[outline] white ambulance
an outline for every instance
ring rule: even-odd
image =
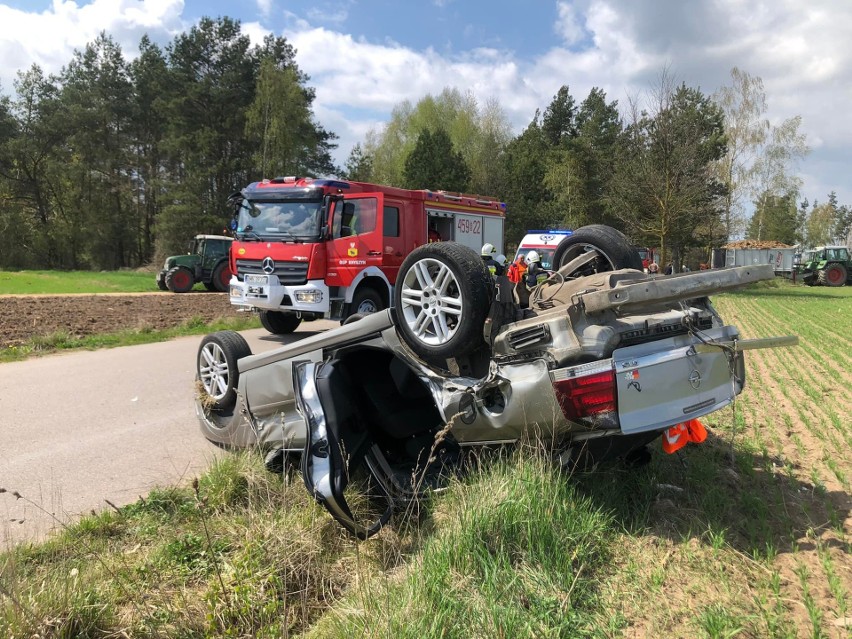
[[[536,250],[541,258],[541,264],[544,269],[551,270],[553,267],[553,259],[556,249],[561,242],[572,235],[573,231],[569,230],[531,230],[523,238],[513,259],[515,262],[521,255],[525,256],[530,250]]]

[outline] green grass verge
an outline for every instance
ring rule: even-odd
[[[74,294],[154,292],[158,290],[155,280],[155,272],[123,271],[0,271],[0,295],[9,294],[20,295],[43,294]],[[194,290],[206,290],[202,284],[197,284]]]
[[[90,350],[144,344],[165,341],[178,337],[203,334],[227,329],[239,331],[260,327],[259,319],[253,315],[248,314],[238,317],[222,318],[209,322],[199,317],[193,318],[176,327],[165,329],[142,328],[81,337],[73,337],[63,330],[48,335],[35,337],[23,345],[6,347],[0,350],[0,363],[24,360],[36,356],[71,350]]]

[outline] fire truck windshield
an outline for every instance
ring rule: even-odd
[[[322,206],[322,201],[293,200],[289,201],[257,201],[243,200],[238,212],[236,234],[245,238],[268,239],[297,239],[312,240],[319,237],[319,213]]]

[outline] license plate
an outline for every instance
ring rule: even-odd
[[[252,295],[264,296],[264,287],[260,286],[247,286],[247,294]]]
[[[263,285],[267,284],[267,275],[257,275],[249,274],[245,276],[245,282],[248,284],[258,284]]]

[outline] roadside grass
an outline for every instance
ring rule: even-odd
[[[849,638],[852,583],[852,501],[849,489],[849,372],[842,365],[844,340],[852,339],[852,289],[809,289],[781,284],[713,298],[724,319],[740,327],[744,337],[799,333],[803,346],[747,352],[747,386],[733,407],[708,416],[709,440],[669,456],[654,441],[650,463],[637,469],[618,461],[586,472],[566,473],[540,444],[530,441],[484,460],[465,475],[363,544],[350,539],[309,497],[296,473],[267,474],[256,452],[228,455],[215,462],[193,487],[160,489],[135,504],[90,515],[40,545],[22,545],[0,556],[0,636],[306,637],[814,637]],[[824,383],[830,371],[847,386]],[[0,498],[15,498],[12,485]]]
[[[240,331],[260,327],[260,320],[255,316],[247,313],[243,316],[222,318],[209,322],[200,317],[194,317],[175,327],[164,329],[154,329],[149,326],[142,326],[138,328],[74,338],[67,331],[59,331],[46,335],[33,337],[24,344],[0,349],[0,363],[23,360],[35,356],[70,350],[90,350],[144,344],[165,341],[178,337],[203,334],[226,329]]]
[[[108,271],[45,271],[41,270],[25,271],[8,271],[0,270],[0,295],[67,294],[158,292],[155,280],[155,269],[148,271],[130,270]],[[202,284],[197,284],[194,289],[205,290]]]

